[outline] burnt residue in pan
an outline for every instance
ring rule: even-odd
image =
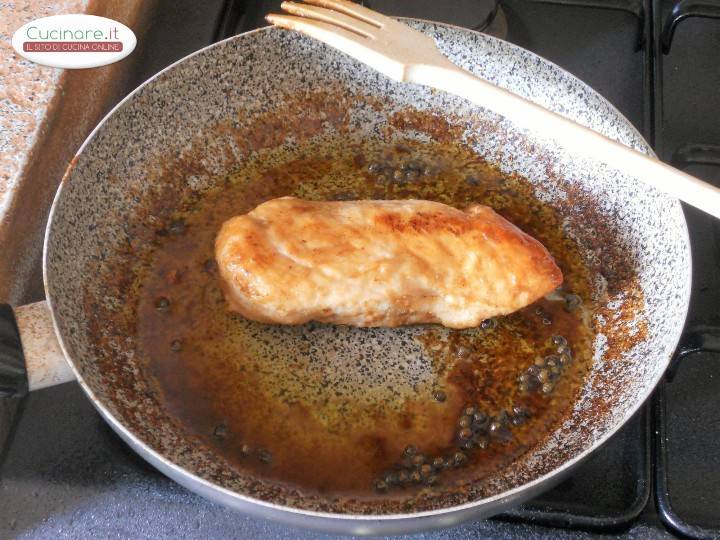
[[[574,242],[564,234],[560,215],[537,199],[525,180],[503,175],[458,143],[404,141],[356,144],[334,139],[306,145],[289,162],[265,158],[249,163],[183,213],[176,214],[156,230],[156,240],[136,284],[140,293],[137,324],[139,349],[165,408],[190,432],[239,470],[313,493],[392,498],[429,485],[458,486],[486,477],[538,444],[567,415],[590,364],[592,335],[588,321],[593,309],[591,277]],[[543,242],[554,256],[566,277],[562,292],[520,311],[468,330],[451,330],[431,325],[394,329],[363,329],[314,324],[291,327],[256,324],[228,311],[221,293],[212,247],[221,222],[266,200],[286,195],[312,199],[431,199],[462,208],[477,202],[486,204]]]

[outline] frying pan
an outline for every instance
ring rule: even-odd
[[[44,277],[47,302],[16,309],[24,357],[10,310],[3,308],[2,388],[6,396],[32,389],[75,377],[109,425],[141,456],[165,474],[200,495],[253,515],[335,533],[372,534],[402,533],[450,525],[495,514],[550,487],[611,436],[638,410],[664,373],[681,335],[689,302],[691,266],[687,229],[680,203],[607,166],[573,157],[540,137],[525,133],[493,114],[453,96],[393,82],[326,46],[295,34],[265,27],[215,44],[176,63],[146,82],[118,105],[89,136],[70,165],[53,203],[44,245]],[[180,201],[196,199],[219,185],[234,166],[272,149],[293,150],[300,142],[323,136],[378,138],[389,130],[393,115],[407,111],[442,120],[448,132],[408,125],[391,127],[404,137],[423,141],[451,134],[507,174],[525,177],[539,198],[562,214],[564,228],[581,246],[601,300],[594,317],[593,363],[570,413],[541,443],[476,485],[452,492],[439,486],[408,504],[307,494],[233,468],[202,441],[190,435],[155,396],[137,353],[132,283],[133,261],[157,231],[157,216],[171,213]],[[514,45],[468,30],[430,22],[405,21],[434,38],[447,57],[470,71],[644,152],[652,151],[630,123],[600,95],[555,65]],[[343,369],[328,359],[320,359],[327,371]]]

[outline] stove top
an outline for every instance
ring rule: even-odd
[[[430,538],[508,538],[588,536],[601,532],[624,536],[656,538],[660,536],[720,537],[720,330],[720,239],[720,224],[697,210],[685,208],[692,240],[694,283],[687,337],[670,372],[648,404],[623,429],[584,463],[571,478],[538,498],[499,517],[419,536]],[[385,13],[437,20],[489,32],[542,55],[582,79],[613,103],[645,136],[662,159],[720,186],[720,60],[720,0],[367,0],[363,3]],[[15,426],[0,455],[0,538],[81,537],[217,537],[288,538],[317,536],[237,514],[197,497],[156,472],[122,443],[98,416],[75,382],[32,394],[17,406]],[[183,55],[217,40],[263,25],[264,13],[278,10],[279,1],[267,0],[160,0],[135,85]]]

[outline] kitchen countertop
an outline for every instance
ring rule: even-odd
[[[38,268],[45,222],[54,191],[77,148],[97,122],[126,91],[124,83],[139,55],[135,52],[122,61],[103,67],[81,70],[67,70],[37,65],[14,54],[10,41],[15,30],[33,19],[57,14],[84,13],[110,17],[127,25],[141,35],[151,15],[155,2],[139,0],[16,0],[11,2],[0,0],[0,249],[4,255],[0,259],[0,301],[16,304],[40,296]]]
[[[12,231],[12,210],[16,203],[21,184],[27,179],[31,163],[40,151],[40,144],[48,130],[62,87],[63,70],[39,65],[19,57],[13,50],[11,44],[12,35],[17,28],[36,18],[64,13],[84,12],[88,6],[88,0],[57,0],[53,2],[38,2],[31,0],[19,0],[15,2],[0,2],[0,104],[0,246],[4,247],[4,253],[9,254],[10,249],[4,241]],[[19,253],[15,261],[22,260],[23,264],[14,272],[0,272],[0,299],[17,300],[18,284],[15,275],[29,273],[33,261]]]
[[[10,41],[15,30],[24,24],[36,18],[59,14],[84,12],[88,4],[87,0],[60,0],[50,3],[35,2],[31,0],[19,0],[15,2],[0,2],[0,46],[2,53],[0,60],[0,139],[2,145],[0,149],[0,216],[6,210],[12,197],[12,193],[31,157],[32,148],[40,138],[45,125],[44,121],[51,109],[51,103],[57,92],[63,70],[39,65],[22,58],[14,53]]]

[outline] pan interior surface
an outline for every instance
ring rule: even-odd
[[[320,495],[410,499],[421,489],[475,484],[535,446],[570,410],[592,359],[590,316],[597,301],[591,276],[578,246],[563,233],[561,215],[533,197],[531,186],[523,178],[504,175],[456,143],[435,144],[409,139],[386,141],[369,139],[365,133],[326,140],[316,137],[312,145],[269,152],[230,175],[226,182],[185,211],[165,220],[138,276],[137,329],[139,348],[148,376],[155,380],[160,401],[188,430],[238,469]],[[452,331],[434,324],[401,328],[357,328],[335,325],[281,326],[255,323],[227,310],[213,257],[213,241],[223,221],[269,198],[289,195],[322,200],[355,199],[435,199],[461,208],[477,202],[489,204],[538,238],[556,255],[565,277],[563,289],[511,316],[488,320],[476,328]]]
[[[145,85],[109,117],[84,148],[65,180],[55,205],[46,248],[46,284],[64,346],[97,404],[147,447],[208,482],[247,497],[288,507],[340,514],[383,515],[444,508],[491,499],[554,472],[614,431],[648,394],[666,366],[688,309],[690,263],[686,230],[679,204],[610,168],[569,157],[546,141],[532,138],[488,112],[450,96],[392,82],[318,43],[270,28],[226,41],[188,58]],[[550,298],[489,328],[452,332],[434,327],[355,329],[316,325],[283,328],[249,323],[226,313],[214,274],[207,239],[225,214],[237,215],[272,197],[289,194],[311,198],[429,198],[461,207],[473,202],[486,202],[546,243],[566,274],[565,290],[582,296],[584,309],[566,311],[564,302]],[[509,44],[465,30],[416,21],[456,63],[647,152],[648,148],[626,120],[600,97],[560,69]],[[418,454],[404,447],[415,446],[425,458],[452,458],[460,448],[424,445],[423,441],[454,440],[461,411],[468,404],[495,418],[518,403],[537,416],[512,427],[512,443],[489,440],[484,470],[476,448],[465,453],[474,466],[436,475],[436,485],[405,489],[381,489],[382,496],[363,494],[383,477],[363,468],[360,457],[375,448],[387,467]],[[573,348],[573,361],[549,397],[518,387],[531,359],[557,353],[553,335],[564,336]],[[340,442],[344,431],[363,435],[342,446],[348,461],[302,460],[292,478],[292,447],[278,444],[282,440],[308,445],[295,453],[308,456],[315,441],[301,436],[310,431]],[[222,364],[191,360],[212,358],[211,344],[247,353]],[[405,168],[399,178],[367,169],[376,162]],[[552,415],[541,411],[550,398],[561,402]],[[529,433],[541,418],[547,421],[541,437]],[[240,412],[251,409],[250,422],[234,423]],[[217,304],[217,320],[202,309]],[[530,342],[544,347],[536,353],[524,347]],[[248,377],[228,377],[230,366]],[[322,424],[322,430],[307,429],[309,420]],[[304,490],[310,475],[319,481]]]

